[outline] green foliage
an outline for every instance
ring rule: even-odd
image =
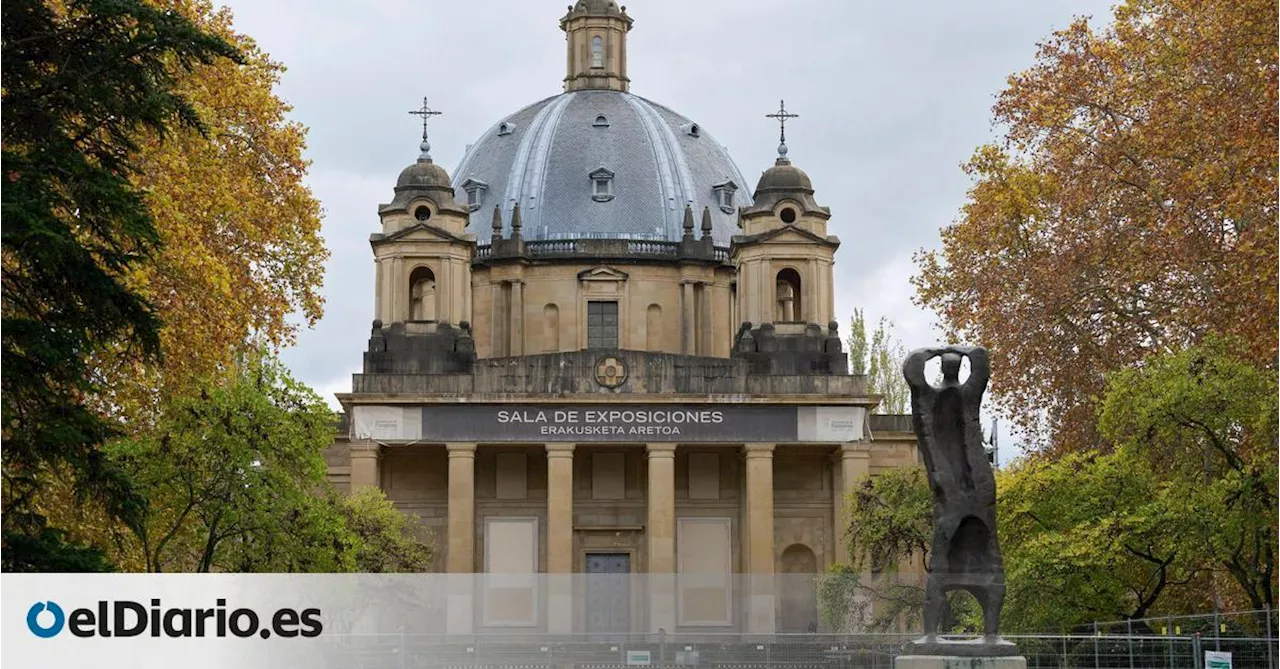
[[[158,357],[159,322],[150,306],[127,288],[121,278],[154,251],[158,236],[140,193],[129,183],[136,148],[133,137],[145,128],[162,134],[171,124],[198,126],[197,112],[175,92],[171,71],[238,55],[231,46],[176,15],[129,0],[69,0],[60,12],[41,0],[16,0],[2,4],[0,48],[5,65],[2,75],[3,192],[3,379],[2,383],[5,552],[47,545],[60,535],[46,532],[46,519],[29,506],[42,466],[66,464],[76,471],[80,498],[92,497],[114,515],[136,526],[143,514],[143,502],[122,472],[107,462],[100,445],[117,432],[102,416],[99,395],[87,358],[110,345],[132,348],[142,360]],[[17,534],[28,534],[31,540],[15,541]]]
[[[1029,457],[998,473],[998,519],[1007,581],[1005,627],[1013,632],[1068,628],[1096,620],[1111,620],[1148,617],[1171,589],[1193,582],[1201,573],[1195,537],[1205,519],[1192,504],[1183,482],[1163,481],[1131,448],[1108,453],[1073,454],[1054,459],[1043,456]]]
[[[115,567],[97,547],[79,545],[69,540],[64,531],[50,527],[45,527],[35,533],[5,531],[4,538],[5,549],[0,564],[0,569],[7,572],[70,573],[115,571]]]
[[[910,392],[901,371],[906,355],[905,349],[893,332],[894,324],[884,317],[880,318],[869,340],[866,328],[865,316],[861,309],[855,309],[850,321],[850,330],[846,341],[850,372],[859,375],[866,374],[868,392],[883,395],[875,412],[883,414],[903,414],[907,412]]]
[[[932,535],[932,499],[924,469],[909,467],[889,470],[877,476],[869,476],[858,482],[846,505],[850,521],[845,539],[848,563],[855,570],[873,573],[896,572],[900,564],[915,556],[926,558]]]
[[[418,572],[428,570],[432,559],[429,535],[416,518],[401,514],[379,490],[363,490],[348,498],[329,487],[323,450],[333,442],[335,417],[318,395],[292,378],[277,360],[261,352],[244,358],[227,376],[208,380],[198,395],[174,397],[164,401],[158,425],[134,438],[118,440],[109,446],[113,461],[126,470],[150,502],[145,522],[125,538],[116,558],[129,568],[150,571],[211,572]],[[120,543],[121,539],[98,536],[98,544]]]
[[[846,501],[846,514],[851,520],[845,538],[846,562],[833,566],[819,582],[818,597],[823,620],[829,629],[845,631],[887,631],[899,622],[911,626],[919,625],[923,608],[924,588],[933,527],[932,496],[925,473],[920,467],[894,469],[862,479]],[[965,593],[955,592],[948,595],[950,612],[944,627],[955,632],[975,631],[980,627],[980,612],[973,598]]]
[[[428,530],[413,516],[407,515],[396,509],[379,488],[365,488],[345,498],[331,497],[345,520],[347,530],[353,537],[353,548],[356,571],[364,573],[412,573],[428,571],[433,557]]]
[[[850,330],[847,339],[848,356],[850,373],[856,375],[866,374],[867,368],[867,337],[865,320],[862,309],[855,308],[850,320]]]
[[[1277,382],[1275,373],[1239,357],[1243,347],[1233,340],[1211,337],[1197,347],[1148,360],[1143,366],[1111,374],[1100,415],[1100,432],[1109,439],[1140,454],[1161,477],[1195,492],[1193,502],[1198,513],[1215,521],[1201,527],[1201,534],[1192,540],[1210,549],[1209,559],[1232,577],[1254,610],[1276,606],[1277,472]]]
[[[910,389],[901,370],[906,357],[906,350],[893,333],[894,323],[882,317],[873,333],[869,351],[868,375],[871,392],[882,394],[882,399],[875,412],[883,414],[904,414],[908,412]]]
[[[341,516],[315,492],[325,482],[326,466],[320,452],[332,441],[334,415],[314,392],[292,379],[278,362],[262,354],[245,360],[224,379],[213,379],[199,395],[174,397],[165,402],[161,419],[152,431],[111,444],[112,455],[145,493],[150,504],[146,520],[134,530],[146,571],[343,571],[352,568]]]

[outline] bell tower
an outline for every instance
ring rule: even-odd
[[[775,373],[847,373],[847,363],[834,319],[833,266],[840,239],[826,233],[830,210],[816,202],[810,177],[790,161],[785,139],[785,120],[798,117],[781,106],[779,111],[765,116],[780,121],[780,140],[776,164],[763,173],[755,189],[753,205],[739,210],[740,234],[733,237],[729,257],[738,270],[737,299],[741,324],[734,345],[734,355],[759,358],[760,363],[772,367]],[[801,356],[789,361],[787,356],[771,355],[785,351]]]
[[[423,117],[423,136],[418,161],[402,170],[397,180],[392,201],[378,207],[382,230],[369,236],[376,266],[375,316],[364,361],[364,374],[404,374],[469,373],[476,358],[470,323],[472,305],[471,264],[476,248],[475,236],[466,232],[470,208],[455,201],[448,173],[432,161],[427,134],[427,120],[440,113],[431,109],[424,98],[422,108],[409,112]]]
[[[621,91],[629,91],[629,80],[626,75],[626,37],[634,22],[625,9],[612,0],[579,0],[576,4],[569,6],[567,14],[561,19],[560,26],[566,35],[567,51],[567,71],[563,86],[566,92],[591,89]]]

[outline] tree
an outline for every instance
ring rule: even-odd
[[[239,62],[220,60],[173,73],[176,88],[200,113],[205,132],[180,129],[164,137],[147,131],[138,136],[138,170],[132,177],[153,217],[161,246],[148,263],[136,266],[128,283],[151,303],[165,324],[159,338],[165,355],[162,365],[138,365],[128,350],[114,349],[97,361],[112,390],[112,409],[144,426],[152,417],[160,394],[187,392],[194,382],[227,365],[253,341],[265,341],[276,347],[291,343],[300,324],[315,324],[322,312],[321,281],[327,253],[321,236],[321,206],[303,182],[309,162],[303,159],[306,128],[285,118],[291,108],[272,91],[285,68],[262,52],[250,38],[234,31],[230,9],[215,9],[208,0],[148,0],[155,6],[178,13],[203,29],[237,46],[244,58]]]
[[[199,393],[167,399],[155,429],[112,443],[112,455],[145,492],[150,503],[146,521],[132,532],[146,571],[345,571],[352,568],[341,516],[316,491],[325,483],[326,467],[321,452],[333,439],[334,415],[314,392],[291,379],[280,363],[265,355],[247,357],[222,379],[211,379]]]
[[[6,569],[36,568],[46,556],[14,554],[24,547],[61,545],[60,534],[29,508],[30,497],[38,488],[37,475],[45,466],[68,466],[76,473],[78,495],[103,502],[111,514],[136,524],[144,506],[121,472],[109,464],[99,447],[119,429],[94,411],[103,387],[89,358],[110,347],[126,349],[145,362],[158,357],[160,322],[152,306],[127,284],[127,275],[154,253],[159,238],[140,191],[129,179],[137,174],[137,134],[148,131],[162,138],[175,127],[200,128],[197,110],[175,88],[174,73],[222,59],[239,58],[232,46],[181,17],[129,0],[70,0],[58,11],[39,0],[4,2],[0,24],[0,47],[6,66],[2,73],[3,193],[3,378],[4,536]]]
[[[1108,453],[1075,453],[1056,458],[1033,455],[998,473],[1000,537],[1006,571],[1006,627],[1011,630],[1032,631],[1069,628],[1098,620],[1138,619],[1150,616],[1178,588],[1195,582],[1203,571],[1194,537],[1205,519],[1192,504],[1182,483],[1164,481],[1130,448]]]
[[[833,630],[848,630],[857,620],[870,630],[885,631],[898,622],[911,626],[919,623],[923,611],[924,587],[927,576],[933,529],[933,499],[924,470],[914,467],[893,469],[875,476],[868,476],[857,482],[845,505],[845,513],[850,519],[847,532],[843,539],[845,552],[844,561],[833,568],[820,583],[819,596],[825,623]],[[952,615],[947,627],[956,631],[977,630],[980,614],[971,594],[955,592],[948,595]],[[920,571],[903,571],[904,565],[915,565]]]
[[[906,350],[893,333],[893,323],[882,316],[873,334],[869,351],[869,361],[868,366],[869,386],[873,392],[881,394],[882,398],[875,412],[883,414],[907,414],[909,409],[910,389],[901,370],[906,357]]]
[[[429,532],[415,516],[410,516],[396,509],[379,488],[366,488],[348,496],[334,496],[330,498],[343,515],[347,529],[354,537],[354,556],[356,571],[364,573],[416,573],[429,571],[433,556]]]
[[[907,414],[909,398],[909,389],[901,373],[902,364],[906,356],[905,349],[893,333],[893,322],[884,317],[880,318],[868,342],[864,312],[856,308],[850,320],[850,332],[847,338],[851,374],[866,374],[868,392],[883,395],[875,412],[883,414]]]
[[[1005,409],[1043,409],[1054,445],[1084,450],[1097,446],[1095,414],[1105,371],[1134,365],[1151,354],[1179,349],[1214,332],[1238,336],[1249,352],[1274,370],[1277,351],[1277,171],[1277,6],[1263,0],[1224,3],[1205,0],[1129,0],[1116,7],[1113,25],[1096,34],[1082,18],[1041,45],[1035,66],[1011,77],[994,110],[996,124],[1008,128],[1002,145],[981,146],[964,168],[976,180],[958,220],[942,230],[941,250],[917,253],[917,301],[940,312],[953,335],[988,345],[1001,374],[993,378],[992,391]],[[1020,413],[1024,429],[1034,426],[1035,414]]]
[[[1276,374],[1241,358],[1242,346],[1230,340],[1211,336],[1200,346],[1148,360],[1139,368],[1118,371],[1110,377],[1100,416],[1100,430],[1107,439],[1137,451],[1160,476],[1197,492],[1194,503],[1198,513],[1214,521],[1201,527],[1194,541],[1211,549],[1209,559],[1234,580],[1252,610],[1274,609],[1277,599],[1277,488],[1278,392]]]
[[[850,374],[861,375],[866,374],[867,364],[868,345],[866,331],[865,318],[861,309],[855,308],[850,320],[850,328],[847,343]]]

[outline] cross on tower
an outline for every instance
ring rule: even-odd
[[[420,109],[408,111],[412,115],[417,115],[422,117],[423,127],[422,142],[420,146],[421,152],[419,160],[430,160],[430,145],[428,139],[428,123],[431,116],[440,115],[444,112],[437,111],[430,108],[428,102],[428,98],[424,96],[422,106]]]
[[[784,159],[787,153],[787,148],[785,144],[785,124],[788,118],[798,118],[797,114],[790,113],[785,110],[785,101],[780,99],[780,107],[777,112],[764,115],[768,118],[776,119],[780,124],[780,143],[778,149],[779,157]]]

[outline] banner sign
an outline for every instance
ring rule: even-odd
[[[1232,653],[1219,651],[1205,651],[1205,669],[1232,669]]]
[[[530,406],[508,405],[423,406],[423,437],[443,441],[624,442],[673,441],[793,441],[797,439],[797,410],[793,407],[756,407],[740,405],[698,406],[664,405],[636,405],[620,406],[598,405]]]
[[[657,404],[549,405],[493,404],[469,404],[406,406],[380,406],[360,405],[352,408],[351,435],[352,440],[501,443],[506,442],[540,443],[557,442],[583,443],[602,442],[710,442],[733,443],[760,442],[852,442],[863,439],[865,408],[847,406],[767,406],[724,403],[699,405]]]

